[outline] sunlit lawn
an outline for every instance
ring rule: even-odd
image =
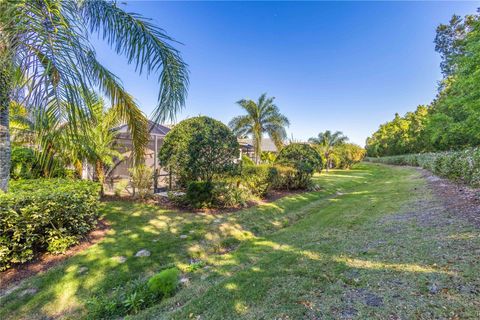
[[[426,229],[410,224],[399,234],[390,230],[398,223],[384,218],[408,208],[409,203],[419,197],[430,197],[424,186],[424,182],[414,170],[363,164],[351,171],[335,171],[317,177],[317,182],[323,186],[323,191],[295,195],[262,206],[224,215],[168,212],[153,206],[120,202],[104,203],[102,211],[113,228],[104,240],[48,272],[24,283],[21,288],[0,301],[0,319],[38,318],[57,316],[76,318],[86,315],[86,301],[96,295],[107,295],[131,279],[145,278],[158,271],[174,265],[180,268],[189,280],[174,297],[140,313],[138,317],[148,319],[154,318],[249,319],[274,319],[374,317],[384,318],[394,314],[424,317],[453,315],[474,316],[479,299],[468,293],[453,291],[432,295],[428,291],[429,283],[472,282],[479,270],[472,255],[465,254],[453,269],[444,268],[442,259],[437,260],[437,243],[422,234]],[[456,236],[460,231],[453,225],[438,235],[430,231],[429,236]],[[452,246],[443,249],[447,255],[465,244],[457,237]],[[140,248],[151,251],[151,257],[133,257]],[[189,266],[192,261],[203,261],[206,266],[194,271]],[[466,237],[465,242],[480,244],[479,238]],[[37,288],[37,293],[21,295],[29,288]],[[117,258],[124,255],[128,259],[122,265]],[[84,274],[77,271],[82,267],[89,268]],[[461,233],[469,232],[468,227],[462,226]]]

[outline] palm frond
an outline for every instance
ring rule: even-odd
[[[144,72],[148,75],[153,72],[158,75],[159,90],[156,108],[153,115],[154,121],[163,121],[174,118],[176,113],[184,106],[189,81],[187,66],[177,50],[168,43],[175,41],[166,35],[165,31],[139,15],[132,13],[128,13],[118,7],[114,1],[83,0],[79,5],[85,20],[88,24],[91,32],[99,33],[114,49],[118,53],[126,56],[129,63],[133,63],[140,74]]]

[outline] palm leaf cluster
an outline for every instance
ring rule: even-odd
[[[140,15],[126,12],[118,6],[116,1],[100,0],[7,0],[0,2],[0,81],[4,84],[0,91],[3,121],[9,104],[5,99],[13,99],[30,108],[38,109],[42,113],[54,113],[55,117],[70,124],[67,129],[74,137],[86,124],[92,111],[85,100],[91,90],[99,90],[115,107],[115,115],[118,121],[128,124],[133,141],[136,158],[141,158],[149,137],[147,120],[131,95],[126,92],[119,79],[97,60],[95,51],[88,38],[96,34],[108,43],[117,53],[126,57],[129,64],[133,64],[139,74],[156,75],[159,86],[157,104],[153,115],[155,121],[163,121],[174,116],[184,104],[188,85],[188,74],[187,67],[179,53],[172,45],[175,41],[162,30]]]
[[[287,117],[280,113],[279,109],[274,103],[274,97],[268,97],[264,92],[257,101],[246,99],[242,99],[236,103],[248,114],[234,117],[229,123],[229,126],[237,136],[243,138],[251,135],[253,139],[255,154],[255,159],[257,163],[260,161],[261,153],[261,142],[264,133],[268,134],[279,150],[287,136],[285,127],[289,126],[289,121]]]
[[[326,132],[320,132],[317,137],[313,137],[308,140],[311,143],[317,146],[323,154],[325,158],[326,162],[326,170],[328,171],[330,167],[331,163],[331,159],[330,159],[332,152],[333,154],[334,147],[345,143],[348,141],[348,137],[344,136],[341,131],[337,131],[333,133],[329,130],[324,131]]]

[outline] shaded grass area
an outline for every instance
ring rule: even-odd
[[[223,215],[194,214],[165,211],[153,206],[122,202],[105,203],[101,211],[111,223],[112,229],[104,240],[46,273],[30,279],[17,290],[0,301],[0,318],[10,319],[55,317],[76,318],[86,316],[86,303],[93,295],[108,296],[129,281],[146,277],[174,265],[183,270],[185,283],[176,295],[133,317],[143,319],[254,319],[423,318],[478,318],[480,285],[477,278],[480,241],[478,230],[443,211],[415,169],[395,168],[372,164],[363,164],[350,171],[334,171],[316,178],[323,191],[295,195],[258,207]],[[140,249],[151,250],[151,257],[137,258],[133,255]],[[117,256],[128,257],[124,264],[119,263]],[[89,271],[78,273],[81,267],[87,267]]]
[[[305,193],[286,197],[274,202],[229,214],[217,215],[179,212],[163,210],[155,206],[121,201],[104,203],[101,209],[102,215],[109,221],[111,228],[105,239],[43,274],[34,277],[26,281],[16,290],[0,300],[0,319],[40,319],[46,317],[81,317],[86,315],[86,304],[93,296],[107,296],[124,285],[129,281],[148,277],[159,271],[175,265],[184,271],[189,270],[191,261],[206,260],[213,255],[221,255],[232,250],[240,243],[259,236],[269,234],[286,227],[312,212],[322,201],[339,191],[359,183],[341,174],[339,179],[332,176],[322,178],[323,191],[319,192]],[[151,252],[151,257],[134,258],[135,252],[145,248]],[[359,170],[356,174],[360,176],[370,174],[364,170]],[[124,264],[119,262],[120,255],[128,258]],[[187,239],[182,239],[181,235],[186,235]]]

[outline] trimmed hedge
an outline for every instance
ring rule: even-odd
[[[480,187],[480,147],[473,149],[468,149],[460,151],[454,151],[435,153],[412,154],[373,158],[369,157],[365,159],[366,161],[380,163],[396,165],[405,165],[421,167],[430,171],[437,175],[459,182],[471,185],[476,187]]]
[[[97,224],[100,186],[96,183],[88,181],[78,181],[63,179],[35,179],[37,180],[10,181],[10,192],[0,194],[0,270],[4,270],[10,267],[12,263],[23,263],[32,259],[38,253],[48,251],[54,253],[62,253],[70,246],[78,242],[80,238],[88,233]]]

